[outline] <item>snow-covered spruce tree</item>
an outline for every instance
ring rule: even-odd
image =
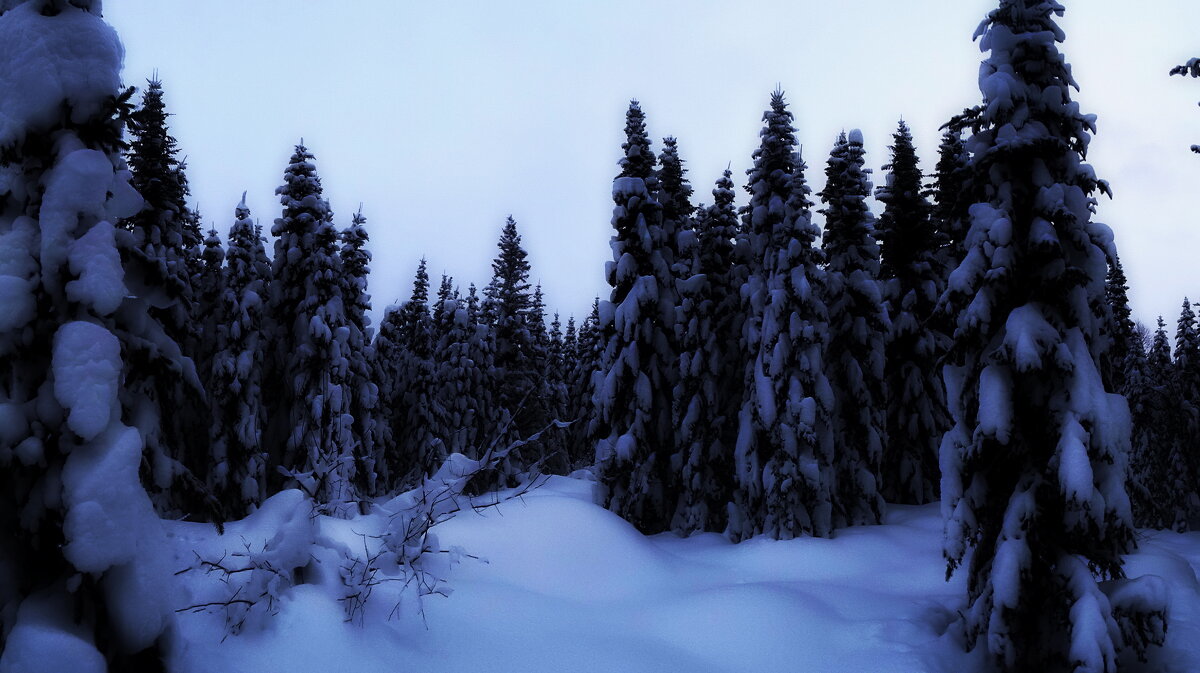
[[[962,131],[953,120],[944,132],[939,147],[939,158],[927,189],[922,195],[932,201],[931,220],[937,233],[939,249],[935,259],[943,274],[943,285],[949,273],[957,267],[965,254],[964,244],[969,224],[968,209],[972,201],[969,188],[969,157],[962,138]]]
[[[263,253],[263,243],[258,236],[243,194],[242,200],[235,210],[235,221],[229,232],[225,276],[219,302],[215,308],[217,349],[212,359],[208,390],[213,412],[212,451],[214,466],[209,485],[232,516],[241,516],[265,498],[265,456],[261,448],[261,435],[265,418],[261,393],[265,343],[263,336],[266,284],[270,269]]]
[[[276,382],[283,386],[273,392],[283,398],[271,416],[270,426],[275,433],[277,459],[272,466],[283,469],[331,515],[346,515],[359,497],[354,486],[355,468],[352,417],[353,382],[350,371],[351,331],[343,305],[343,272],[338,245],[339,236],[309,151],[302,143],[297,145],[284,174],[284,184],[276,190],[284,210],[271,229],[276,238],[271,305],[274,333]],[[276,400],[269,391],[265,399]]]
[[[433,433],[442,441],[448,453],[462,453],[473,459],[479,459],[489,438],[495,431],[495,419],[489,396],[491,357],[486,345],[486,330],[476,322],[470,312],[466,301],[452,294],[434,307],[436,312],[435,323],[446,326],[437,346],[433,419],[436,425]]]
[[[957,316],[956,338],[944,373],[954,426],[944,437],[941,452],[944,553],[951,573],[968,559],[967,604],[962,613],[967,647],[982,647],[997,667],[1009,671],[1114,672],[1121,647],[1139,651],[1150,641],[1162,642],[1165,612],[1154,593],[1137,590],[1148,578],[1101,588],[1096,579],[1122,577],[1122,555],[1135,546],[1125,481],[1130,417],[1124,398],[1105,392],[1098,365],[1106,346],[1101,311],[1111,230],[1092,221],[1096,190],[1107,191],[1084,160],[1095,117],[1082,114],[1068,93],[1074,82],[1057,44],[1065,38],[1055,19],[1064,9],[1054,0],[1002,0],[980,26],[981,48],[991,53],[979,71],[984,103],[973,112],[974,132],[967,144],[982,201],[971,206],[966,258],[951,275],[945,299]]]
[[[400,306],[390,305],[385,310],[377,332],[371,344],[374,358],[372,362],[372,379],[377,387],[377,412],[372,438],[376,453],[377,493],[393,493],[405,476],[408,462],[397,443],[401,435],[403,389],[401,387],[400,367],[403,359],[403,351]]]
[[[530,428],[530,432],[538,432],[553,420],[561,420],[563,416],[562,402],[563,396],[555,377],[552,360],[552,337],[546,322],[544,295],[540,282],[534,288],[527,317],[531,348],[528,359],[537,373],[526,406],[532,408],[529,420],[537,424]],[[520,458],[513,466],[523,468],[536,463],[540,471],[562,472],[566,465],[565,457],[560,455],[565,434],[562,430],[554,428],[540,436],[539,440],[525,446]],[[510,461],[518,454],[510,453]]]
[[[127,385],[128,392],[161,402],[162,416],[139,416],[135,420],[155,458],[148,465],[153,475],[152,496],[160,510],[178,513],[194,510],[197,502],[205,498],[201,486],[211,463],[207,438],[210,418],[199,411],[207,408],[203,401],[203,368],[195,359],[201,348],[193,282],[203,270],[201,237],[198,216],[186,206],[189,187],[177,142],[169,131],[162,84],[157,78],[149,80],[140,105],[126,120],[131,137],[127,159],[132,174],[131,183],[145,199],[141,210],[119,224],[133,233],[134,245],[126,253],[148,270],[144,288],[130,288],[152,298],[150,310],[167,336],[175,342],[186,359],[171,364],[170,358],[149,358],[171,369],[135,376]],[[166,483],[176,482],[176,493],[165,493]],[[173,479],[176,472],[185,476],[182,480]]]
[[[341,243],[340,256],[342,267],[342,297],[349,334],[347,340],[347,354],[351,389],[350,413],[353,418],[351,433],[355,463],[356,487],[361,495],[370,496],[377,492],[376,465],[379,460],[374,442],[378,399],[378,386],[373,377],[374,356],[370,315],[371,299],[368,288],[371,254],[366,248],[369,238],[366,228],[366,219],[360,207],[348,227],[340,233]]]
[[[448,333],[454,324],[453,313],[443,312],[442,308],[451,300],[457,302],[460,296],[454,285],[453,278],[443,272],[436,296],[431,308],[432,328],[432,339],[435,344],[439,344]],[[441,355],[435,354],[435,358]]]
[[[1136,365],[1136,360],[1145,356],[1137,336],[1129,305],[1127,280],[1119,259],[1114,255],[1108,262],[1105,290],[1107,307],[1109,312],[1106,330],[1110,346],[1105,354],[1101,371],[1109,391],[1119,393],[1128,396],[1127,381],[1130,368]]]
[[[1174,497],[1180,505],[1174,524],[1175,529],[1184,530],[1192,526],[1194,520],[1200,519],[1200,485],[1195,481],[1200,475],[1195,437],[1200,430],[1200,331],[1192,303],[1185,296],[1177,324],[1172,372],[1169,381],[1170,396],[1175,406],[1172,449],[1171,463]]]
[[[494,338],[494,362],[496,370],[496,401],[512,420],[507,426],[503,436],[497,438],[501,446],[540,430],[546,420],[538,409],[536,389],[543,373],[537,369],[533,357],[534,347],[529,315],[532,299],[529,277],[530,266],[514,218],[508,216],[498,242],[499,251],[492,263],[493,278],[484,291],[484,312]]]
[[[827,537],[833,529],[830,489],[832,482],[831,392],[823,370],[822,355],[827,318],[821,292],[825,277],[820,269],[821,253],[813,247],[819,233],[811,218],[810,190],[803,175],[806,166],[796,151],[795,130],[782,91],[776,90],[763,116],[764,126],[748,177],[749,203],[744,210],[743,227],[751,253],[748,278],[741,291],[745,321],[742,342],[745,385],[734,455],[735,492],[727,532],[735,542],[762,533],[784,540],[804,533]]]
[[[723,532],[727,525],[727,508],[733,493],[732,451],[736,440],[736,419],[741,400],[741,386],[730,384],[742,377],[734,328],[740,302],[738,288],[732,286],[733,247],[738,228],[731,173],[727,168],[713,190],[714,205],[699,210],[693,224],[697,240],[691,276],[679,281],[680,301],[677,317],[680,377],[675,389],[676,459],[681,468],[680,496],[671,528],[684,536],[696,531]]]
[[[194,320],[197,339],[193,350],[192,357],[207,392],[211,395],[211,383],[212,359],[220,347],[218,342],[219,306],[224,293],[225,277],[225,252],[216,228],[210,228],[204,240],[201,255],[201,266],[198,273],[193,279],[196,312]]]
[[[1200,58],[1191,58],[1184,64],[1178,65],[1171,69],[1170,75],[1190,76],[1194,78],[1200,78]],[[1190,146],[1191,150],[1196,153],[1200,154],[1200,144]]]
[[[628,107],[620,172],[613,183],[613,261],[606,264],[607,283],[613,288],[609,300],[599,304],[600,341],[604,350],[599,379],[593,384],[596,413],[593,426],[599,479],[604,488],[604,505],[647,534],[668,530],[676,500],[674,474],[669,460],[674,449],[672,426],[672,389],[678,360],[672,349],[674,322],[674,283],[669,256],[669,242],[664,229],[654,168],[655,161],[646,132],[644,115],[635,99]]]
[[[1187,402],[1196,401],[1200,380],[1200,327],[1197,323],[1192,303],[1184,297],[1176,329],[1174,355],[1176,375],[1180,382],[1183,400]]]
[[[662,206],[663,234],[669,244],[665,252],[677,280],[689,278],[692,274],[692,255],[685,251],[695,246],[694,235],[690,233],[692,226],[692,216],[695,210],[690,200],[693,190],[687,178],[684,162],[678,154],[677,138],[665,136],[659,157],[658,184],[658,199]]]
[[[102,20],[100,2],[32,0],[4,3],[0,11],[0,87],[4,92],[4,113],[0,118],[0,386],[0,635],[0,670],[27,673],[165,670],[161,657],[174,621],[173,559],[166,533],[138,474],[143,463],[160,468],[165,465],[134,421],[159,417],[165,403],[131,388],[162,372],[165,386],[178,380],[186,362],[153,308],[173,309],[180,296],[160,287],[164,280],[154,261],[141,254],[137,237],[116,225],[142,209],[122,157],[121,125],[131,109],[119,83],[123,49],[114,31]],[[169,468],[159,476],[169,479],[180,474]]]
[[[872,215],[865,201],[871,192],[870,169],[864,168],[863,139],[858,129],[839,136],[826,165],[826,187],[821,193],[825,218],[822,247],[827,262],[824,291],[829,316],[828,341],[825,353],[825,372],[834,393],[831,420],[835,450],[836,480],[832,492],[837,523],[872,524],[881,521],[883,501],[880,492],[880,472],[886,439],[886,399],[884,376],[885,346],[891,327],[878,282],[880,254]]]
[[[931,218],[931,207],[922,192],[922,176],[908,126],[901,120],[891,147],[891,162],[883,167],[887,172],[886,184],[876,189],[876,198],[885,205],[876,227],[880,240],[880,281],[892,325],[885,347],[885,383],[888,394],[879,402],[885,405],[887,442],[883,456],[881,493],[888,502],[920,504],[936,500],[938,491],[938,449],[941,437],[950,424],[945,402],[945,393],[937,362],[949,343],[933,318],[945,277],[938,263],[940,237]]]
[[[190,356],[195,337],[192,319],[196,314],[191,277],[203,266],[200,259],[193,259],[202,246],[198,223],[185,203],[190,191],[176,139],[170,134],[161,80],[149,79],[140,106],[130,115],[129,130],[132,138],[127,156],[133,184],[146,201],[142,210],[121,224],[133,231],[138,253],[151,262],[151,268],[159,273],[160,291],[177,300],[169,311],[156,311],[166,331]]]
[[[548,339],[546,348],[545,383],[546,407],[552,420],[569,421],[568,406],[567,369],[569,365],[565,354],[565,338],[559,315],[556,311],[553,315],[547,335]],[[569,429],[555,428],[543,435],[546,444],[545,457],[540,471],[565,475],[570,469],[569,448],[570,434]]]
[[[429,280],[426,261],[423,257],[418,266],[410,299],[401,306],[397,314],[398,328],[398,359],[393,390],[399,397],[394,400],[392,432],[396,447],[391,472],[394,478],[406,483],[434,473],[445,457],[445,450],[434,433],[436,420],[433,415],[435,394],[433,325],[429,305]]]
[[[604,348],[600,341],[599,324],[599,299],[596,298],[588,315],[578,329],[572,367],[568,375],[569,393],[568,416],[575,421],[569,431],[569,445],[568,454],[573,468],[579,469],[595,464],[595,430],[599,423],[598,416],[599,410],[593,402],[596,379],[600,374],[600,364]]]

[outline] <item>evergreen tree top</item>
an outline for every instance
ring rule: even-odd
[[[626,140],[622,145],[625,155],[619,162],[621,172],[618,177],[629,177],[640,178],[644,180],[651,178],[654,172],[655,160],[645,126],[645,117],[638,102],[635,98],[630,103],[626,116],[626,125],[625,130]]]
[[[1148,366],[1152,375],[1158,378],[1160,384],[1172,365],[1171,348],[1163,316],[1158,316],[1156,328],[1148,355]]]
[[[886,206],[877,223],[877,233],[882,245],[881,280],[904,276],[908,287],[929,263],[933,252],[939,245],[937,234],[930,219],[931,207],[923,192],[923,178],[910,130],[901,119],[890,147],[892,160],[882,168],[887,172],[886,184],[876,189],[876,198]]]
[[[166,110],[161,80],[156,78],[147,80],[147,88],[143,94],[142,105],[131,113],[129,123],[132,139],[127,159],[133,176],[131,183],[147,203],[146,211],[167,213],[181,218],[186,212],[185,201],[190,192],[184,169],[184,162],[177,157],[179,150],[177,140],[170,134],[167,120],[170,115]]]
[[[843,131],[839,136],[829,157],[826,169],[827,183],[820,196],[826,206],[820,212],[825,215],[826,221],[822,246],[833,268],[841,263],[869,264],[871,258],[877,257],[873,248],[877,247],[873,226],[874,218],[867,206],[866,199],[871,190],[869,178],[870,169],[865,168],[863,141],[860,132],[853,131],[848,135]]]
[[[330,215],[327,203],[321,198],[323,193],[320,179],[317,174],[313,155],[301,141],[295,148],[284,174],[284,184],[275,190],[284,208],[284,219],[292,219],[313,217],[317,219],[324,219]],[[277,235],[281,232],[272,231]]]
[[[414,280],[412,293],[410,299],[411,303],[424,305],[428,304],[429,278],[427,270],[427,261],[423,256],[419,263]]]
[[[215,228],[210,228],[204,241],[204,248],[202,256],[206,268],[215,268],[220,267],[225,257],[225,253],[218,232]]]
[[[1184,297],[1180,314],[1177,324],[1175,347],[1175,360],[1186,360],[1188,365],[1193,367],[1200,363],[1196,361],[1200,354],[1200,332],[1197,327],[1196,316],[1189,299]]]
[[[794,149],[797,145],[793,123],[794,116],[787,108],[784,92],[777,88],[771,95],[770,108],[762,114],[764,126],[760,133],[760,146],[753,152],[754,166],[747,170],[748,180],[745,189],[751,194],[752,204],[767,199],[769,194],[786,194],[790,192],[790,178],[797,168],[797,156]]]
[[[686,168],[678,153],[677,140],[673,137],[665,137],[663,141],[663,148],[660,154],[659,161],[661,167],[658,174],[660,191],[664,195],[660,199],[664,208],[664,218],[671,220],[684,220],[692,215],[695,209],[690,200],[693,190],[686,176]]]
[[[527,311],[529,304],[529,286],[528,277],[530,267],[514,217],[510,215],[507,219],[498,242],[499,251],[492,263],[493,278],[484,291],[492,310],[498,310],[504,315],[515,316]]]

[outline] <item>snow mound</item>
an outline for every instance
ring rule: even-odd
[[[303,580],[283,595],[277,613],[260,628],[226,636],[223,618],[185,612],[181,617],[177,671],[218,670],[293,673],[339,670],[373,673],[399,670],[520,672],[720,673],[822,671],[889,673],[971,673],[984,670],[982,656],[964,653],[955,623],[965,590],[961,573],[947,582],[940,546],[943,525],[937,506],[890,506],[884,525],[847,528],[832,539],[800,538],[784,542],[758,537],[736,545],[715,534],[642,536],[630,525],[594,503],[595,482],[552,476],[545,485],[516,499],[489,493],[472,504],[490,506],[475,512],[467,507],[435,530],[442,548],[462,561],[439,570],[452,594],[418,599],[395,583],[377,584],[361,624],[346,619],[333,548],[359,549],[387,526],[387,502],[368,515],[346,520],[316,517],[314,539],[307,522],[312,508],[297,491],[278,495],[245,520],[229,524],[224,538],[200,524],[172,523],[178,563],[275,537],[318,541]],[[1200,656],[1188,643],[1200,641],[1200,594],[1189,558],[1200,564],[1200,534],[1154,533],[1129,560],[1130,583],[1112,589],[1113,601],[1128,604],[1166,589],[1173,600],[1168,647],[1150,653],[1152,671],[1200,671]],[[185,572],[194,603],[203,599],[212,579]],[[1091,594],[1080,608],[1106,597]]]

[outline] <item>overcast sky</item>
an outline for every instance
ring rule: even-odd
[[[771,92],[778,83],[789,95],[814,190],[822,188],[824,159],[840,129],[862,128],[871,167],[885,164],[890,137],[900,116],[911,126],[927,172],[934,164],[940,124],[980,98],[976,80],[981,53],[971,35],[995,0],[715,1],[578,0],[413,2],[402,0],[357,0],[335,3],[282,0],[118,0],[104,7],[126,45],[125,82],[141,87],[156,68],[164,83],[174,133],[187,157],[194,202],[225,237],[243,189],[255,216],[268,228],[281,209],[274,194],[294,145],[302,135],[313,154],[336,219],[343,226],[362,202],[375,254],[370,288],[377,311],[409,294],[417,259],[427,256],[431,274],[450,273],[461,285],[486,284],[504,217],[514,215],[551,311],[585,315],[595,294],[607,295],[602,263],[610,258],[611,180],[616,173],[628,99],[640,99],[657,152],[661,136],[676,135],[699,202],[711,202],[711,184],[730,163],[741,186]],[[1170,67],[1200,53],[1200,3],[1193,0],[1068,0],[1064,51],[1074,68],[1082,110],[1100,115],[1089,159],[1114,188],[1115,200],[1102,202],[1098,219],[1113,226],[1130,282],[1135,317],[1148,323],[1163,313],[1172,327],[1184,294],[1200,301],[1200,158],[1187,150],[1200,140],[1200,81],[1166,76]]]

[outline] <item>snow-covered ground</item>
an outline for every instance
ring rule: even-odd
[[[941,524],[937,506],[890,506],[885,525],[844,529],[834,539],[752,540],[735,546],[714,533],[680,539],[671,534],[647,537],[593,502],[591,482],[555,476],[535,491],[478,513],[467,510],[435,528],[440,548],[456,550],[429,567],[453,591],[417,600],[413,586],[389,581],[375,586],[364,610],[347,623],[339,570],[346,562],[334,549],[362,557],[387,519],[377,514],[346,521],[319,517],[310,523],[307,505],[296,490],[278,494],[248,519],[229,525],[223,538],[205,524],[169,523],[180,571],[188,590],[177,598],[183,606],[227,597],[232,589],[198,567],[198,559],[219,560],[223,550],[260,549],[267,538],[276,564],[304,565],[303,583],[283,589],[289,581],[279,577],[277,613],[269,617],[261,604],[253,608],[240,633],[227,636],[225,609],[181,613],[176,667],[185,671],[305,672],[309,671],[536,672],[781,672],[960,673],[977,669],[978,659],[963,653],[951,621],[965,591],[960,577],[945,582],[940,548]],[[1146,531],[1126,567],[1131,577],[1159,574],[1171,585],[1172,611],[1167,645],[1145,669],[1163,673],[1200,670],[1200,535]],[[222,565],[236,567],[242,557],[228,557]]]

